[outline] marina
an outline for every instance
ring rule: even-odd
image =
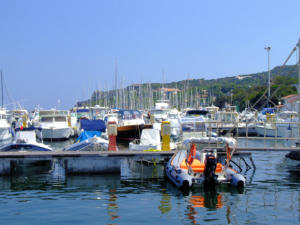
[[[201,1],[118,1],[29,0],[25,1],[0,1],[1,15],[0,70],[0,217],[3,224],[57,225],[98,224],[114,225],[209,224],[263,224],[300,224],[300,53],[299,12],[300,2],[292,0],[283,4],[275,1],[227,2]]]

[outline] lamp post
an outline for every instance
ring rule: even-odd
[[[267,51],[268,55],[268,98],[270,98],[270,53],[271,47],[268,46],[268,47],[263,48]]]

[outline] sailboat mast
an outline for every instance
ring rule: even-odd
[[[2,109],[4,104],[3,91],[3,78],[2,69],[1,72],[1,91],[2,95],[1,93],[2,99]]]
[[[297,62],[298,66],[298,124],[299,122],[298,127],[298,135],[300,138],[300,37],[299,39],[296,47],[298,47],[298,64]],[[299,139],[298,141],[300,141]]]
[[[117,82],[118,70],[117,59],[115,61],[115,108],[118,108],[118,97]]]

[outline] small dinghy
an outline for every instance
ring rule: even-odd
[[[109,141],[108,140],[103,138],[102,133],[103,132],[105,132],[106,128],[105,124],[103,120],[81,120],[81,132],[75,143],[63,149],[63,151],[100,151],[107,150]]]
[[[0,151],[52,151],[52,148],[47,145],[40,143],[36,141],[36,136],[35,129],[34,127],[31,127],[27,128],[16,128],[15,133],[15,137],[13,141],[7,144],[0,147]]]
[[[245,187],[245,178],[239,173],[228,166],[233,152],[229,146],[230,145],[226,145],[227,161],[226,165],[217,162],[217,151],[214,149],[203,149],[199,151],[196,150],[196,142],[191,142],[188,150],[181,150],[174,154],[167,164],[165,170],[167,176],[178,188],[187,189],[195,185],[207,185],[228,184],[232,186],[239,187]]]

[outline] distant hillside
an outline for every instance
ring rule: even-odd
[[[268,72],[257,73],[214,79],[191,79],[168,83],[148,83],[131,85],[123,89],[113,90],[107,92],[96,90],[92,95],[91,99],[83,101],[77,103],[77,105],[94,105],[96,104],[104,106],[123,108],[151,108],[157,99],[169,99],[171,105],[178,108],[193,107],[199,107],[202,105],[214,104],[222,108],[226,102],[234,104],[243,109],[248,102],[252,106],[263,94],[267,88]],[[297,66],[295,65],[281,67],[277,66],[271,70],[271,93],[276,90],[276,94],[272,97],[272,101],[277,104],[283,96],[296,93],[295,85],[298,81]],[[255,105],[255,108],[259,108],[265,105],[265,98],[261,98],[263,99]]]

